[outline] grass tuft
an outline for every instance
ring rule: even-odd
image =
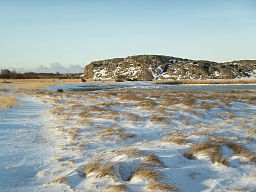
[[[146,188],[150,191],[160,191],[165,192],[178,191],[179,189],[180,188],[170,185],[164,184],[160,182],[151,182],[147,184]]]
[[[153,154],[150,154],[146,156],[141,163],[144,164],[145,164],[150,167],[165,167],[163,162],[161,161],[159,157]]]
[[[229,165],[229,163],[226,159],[226,158],[222,156],[221,152],[221,148],[219,144],[215,141],[214,141],[210,140],[212,141],[208,141],[198,144],[193,144],[192,148],[188,151],[188,157],[192,157],[200,154],[208,156],[213,163],[216,163],[221,164],[227,166]]]
[[[174,133],[170,133],[163,139],[167,142],[171,142],[179,144],[186,144],[189,142],[185,139],[186,137],[187,136],[183,133],[173,134]]]
[[[115,168],[116,164],[114,163],[108,162],[104,162],[104,160],[102,156],[97,157],[99,158],[93,159],[85,166],[85,169],[83,173],[87,176],[91,173],[96,173],[97,178],[98,177],[102,177],[107,176],[113,179],[117,180],[118,177],[116,171],[115,173]]]
[[[234,154],[242,156],[246,158],[255,163],[256,163],[256,155],[251,151],[240,144],[232,142],[228,142],[227,144],[226,142],[227,147],[229,147],[234,153]]]
[[[128,191],[128,187],[123,183],[115,185],[110,185],[105,188],[107,190],[105,191],[114,192],[127,192]]]
[[[142,179],[146,179],[152,181],[160,181],[158,180],[162,177],[160,171],[155,170],[143,165],[143,164],[139,165],[138,167],[132,176],[132,178],[136,178],[135,177]]]
[[[119,155],[125,155],[129,157],[136,157],[144,154],[144,152],[137,149],[125,149],[121,151],[120,150]]]
[[[96,158],[91,160],[85,167],[84,173],[87,177],[88,174],[93,172],[99,168],[103,160],[102,156],[100,156]]]
[[[67,177],[65,176],[61,176],[49,182],[50,183],[59,183],[59,184],[63,183],[67,184],[69,181]]]

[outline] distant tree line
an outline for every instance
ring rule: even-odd
[[[0,78],[1,79],[49,79],[53,78],[62,79],[80,79],[80,77],[81,73],[73,74],[60,74],[59,72],[53,73],[37,73],[33,72],[19,73],[14,70],[12,71],[8,69],[1,69]]]
[[[3,79],[34,79],[39,78],[37,74],[38,73],[31,72],[21,73],[17,73],[15,70],[11,71],[7,69],[1,69],[0,78]]]

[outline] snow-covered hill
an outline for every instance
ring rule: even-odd
[[[84,79],[108,79],[131,80],[150,81],[156,79],[230,79],[246,77],[252,77],[256,76],[256,60],[251,60],[235,61],[224,63],[219,63],[210,61],[196,60],[185,59],[168,56],[154,55],[139,55],[137,56],[130,56],[126,58],[118,58],[91,62],[89,65],[85,66],[84,75]]]

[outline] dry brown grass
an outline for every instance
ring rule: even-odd
[[[91,115],[88,109],[84,108],[80,110],[82,111],[78,113],[78,116],[84,118],[89,118],[93,115]]]
[[[72,141],[76,140],[76,139],[78,135],[79,130],[80,132],[80,128],[72,128],[66,131],[70,134],[72,135],[70,136]]]
[[[77,137],[78,133],[72,133],[71,138],[71,139],[73,142],[76,138]]]
[[[123,101],[139,101],[143,99],[143,98],[138,96],[136,93],[137,92],[120,92],[120,94],[116,96],[118,98]]]
[[[119,117],[119,114],[120,112],[116,110],[105,108],[94,105],[84,109],[85,110],[87,111],[87,115],[92,115],[90,116],[96,118],[111,119],[116,121]]]
[[[144,152],[140,150],[136,149],[124,149],[120,151],[119,154],[120,155],[125,155],[129,157],[137,157],[144,154]]]
[[[247,129],[247,131],[250,135],[251,133],[251,136],[256,136],[256,128],[251,128]]]
[[[105,188],[107,190],[105,191],[114,192],[127,192],[128,191],[128,187],[123,183],[119,183],[121,184],[111,185],[110,185]]]
[[[136,137],[136,135],[135,134],[127,133],[124,128],[122,128],[118,125],[112,125],[107,128],[100,130],[100,139],[110,138],[114,136],[116,136],[122,139],[123,140],[127,140],[125,139]]]
[[[246,158],[255,163],[256,163],[256,156],[253,152],[246,148],[242,145],[234,142],[228,141],[230,142],[226,142],[227,147],[229,147],[234,153],[235,154]]]
[[[154,100],[148,99],[144,100],[139,101],[137,105],[140,107],[141,107],[148,110],[150,109],[154,109],[157,105],[157,104]]]
[[[115,180],[117,180],[118,176],[116,172],[115,171],[115,164],[113,163],[107,163],[102,165],[96,170],[94,171],[97,173],[97,177],[103,177],[107,176]]]
[[[163,124],[168,125],[169,123],[169,122],[165,116],[153,115],[149,118],[149,121],[154,122],[152,123]]]
[[[81,84],[81,80],[77,79],[40,79],[11,79],[7,81],[11,82],[9,83],[7,88],[10,89],[36,89],[45,87],[49,86],[62,85],[66,85]]]
[[[93,172],[99,168],[103,160],[103,157],[101,156],[98,157],[93,159],[86,164],[85,169],[83,173],[87,176],[88,174]]]
[[[83,173],[87,176],[88,176],[88,174],[92,173],[92,172],[96,174],[96,177],[102,177],[107,176],[113,179],[117,180],[118,176],[116,172],[115,173],[115,168],[116,164],[111,162],[105,162],[103,156],[100,156],[96,158],[91,160],[85,167],[85,169]]]
[[[155,191],[153,192],[158,191],[167,192],[178,191],[179,189],[180,188],[170,185],[164,184],[160,182],[151,182],[147,184],[147,187],[146,185],[147,190],[151,191]]]
[[[195,130],[197,131],[190,132],[189,136],[190,135],[195,135],[204,136],[202,135],[207,136],[208,136],[212,138],[216,138],[215,137],[211,132],[210,134],[208,130],[199,130],[201,131]],[[207,125],[203,125],[204,128],[209,126]],[[220,139],[220,137],[217,138]]]
[[[221,151],[221,147],[218,143],[217,141],[211,140],[198,144],[193,144],[192,148],[188,151],[188,156],[191,157],[199,155],[204,155],[208,156],[213,163],[216,163],[221,164],[227,166],[229,165],[229,163],[226,159],[226,158],[222,156]]]
[[[114,135],[119,135],[121,130],[117,130],[119,131],[116,130],[120,127],[116,125],[112,125],[107,128],[100,130],[100,139],[104,139],[110,137]]]
[[[56,107],[51,110],[50,109],[50,113],[54,114],[55,115],[64,115],[64,109],[63,111],[64,108],[60,106],[58,107]]]
[[[186,139],[186,135],[183,133],[175,133],[177,134],[172,133],[168,133],[166,137],[165,136],[164,141],[169,142],[171,142],[179,144],[187,144],[188,142]]]
[[[94,125],[94,122],[90,119],[84,119],[76,122],[78,123],[78,124],[83,126],[87,126],[90,127]]]
[[[17,101],[15,97],[9,96],[0,96],[0,108],[9,108],[16,107],[17,105]]]
[[[159,157],[153,154],[149,154],[143,159],[144,160],[140,163],[143,164],[149,167],[165,167],[164,163],[161,161]]]
[[[157,170],[155,170],[143,165],[143,164],[139,165],[138,167],[132,176],[132,178],[136,178],[135,177],[142,179],[146,179],[150,181],[155,181],[153,182],[158,181],[162,178],[161,172]]]
[[[161,106],[166,107],[167,107],[178,104],[179,102],[178,98],[174,96],[170,96],[168,97],[167,97],[160,99],[161,103]]]
[[[125,112],[120,112],[120,115],[124,116],[126,118],[130,121],[134,123],[140,122],[142,119],[139,115],[131,113]]]
[[[108,98],[112,96],[116,96],[121,93],[117,92],[109,91],[107,91],[103,93],[102,94],[103,99],[104,98]]]
[[[120,105],[120,102],[112,101],[107,101],[109,102],[105,102],[97,104],[96,106],[107,107],[117,106]]]
[[[67,177],[65,176],[61,176],[49,182],[50,183],[59,183],[60,184],[65,183],[65,184],[69,183],[69,181]]]
[[[203,109],[207,111],[212,110],[210,109],[215,108],[219,107],[219,102],[214,101],[216,102],[211,102],[201,101],[200,104],[197,105],[198,110],[199,109]]]
[[[192,96],[186,95],[186,97],[184,97],[180,100],[179,104],[180,103],[188,107],[193,107],[196,102],[196,98]]]
[[[127,139],[136,137],[136,134],[127,133],[123,133],[119,136],[122,140],[126,140]]]

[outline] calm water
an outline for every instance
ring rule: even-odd
[[[85,91],[120,91],[139,90],[150,91],[154,90],[163,91],[215,91],[236,90],[256,90],[256,85],[176,85],[154,84],[150,84],[150,82],[123,82],[123,83],[96,84],[73,85],[61,86],[56,86],[48,88],[51,90],[56,90],[59,88],[61,88],[65,90],[69,90],[76,91],[74,90]]]

